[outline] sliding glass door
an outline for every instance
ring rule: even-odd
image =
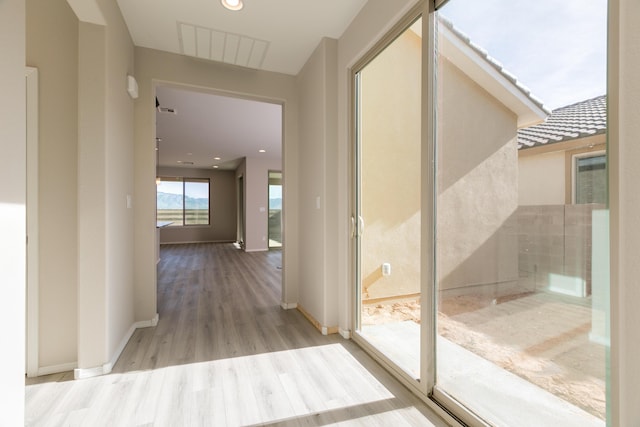
[[[605,426],[607,415],[607,354],[609,347],[609,268],[606,63],[606,0],[560,3],[550,0],[531,2],[494,1],[450,0],[430,14],[414,12],[358,65],[354,73],[354,163],[352,232],[354,245],[355,339],[425,398],[436,402],[469,425],[522,426]]]
[[[398,31],[395,38],[376,53],[355,75],[357,119],[356,207],[353,222],[354,236],[357,242],[357,329],[357,337],[374,349],[404,375],[413,380],[420,379],[421,267],[421,172],[421,83],[422,19],[415,18]]]

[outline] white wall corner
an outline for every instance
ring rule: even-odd
[[[350,330],[339,328],[339,334],[345,339],[351,339],[351,334]]]
[[[282,309],[287,310],[292,309],[296,309],[298,304],[296,303],[289,303],[282,301],[280,304]]]
[[[150,320],[136,322],[131,326],[119,344],[110,361],[104,365],[92,368],[74,368],[74,379],[84,379],[107,374],[111,372],[132,336],[136,329],[157,326],[159,319],[159,314],[158,313]]]

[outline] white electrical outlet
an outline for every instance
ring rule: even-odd
[[[391,264],[389,263],[383,263],[381,267],[383,276],[390,276],[391,274]]]

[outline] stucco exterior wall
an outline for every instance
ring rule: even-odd
[[[408,29],[361,71],[361,210],[364,223],[364,230],[361,241],[361,286],[364,300],[391,296],[404,295],[420,292],[420,259],[421,153],[421,38]],[[383,276],[381,266],[384,262],[391,264],[391,275]]]
[[[540,205],[560,205],[565,203],[565,155],[564,151],[559,151],[533,156],[520,156],[518,160],[519,205],[523,206]]]
[[[488,292],[504,292],[500,289],[518,284],[517,241],[515,215],[518,205],[518,174],[516,136],[517,117],[501,103],[470,79],[441,55],[439,63],[437,143],[438,147],[437,168],[437,268],[440,291],[484,285],[490,286]]]

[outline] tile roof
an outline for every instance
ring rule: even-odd
[[[518,130],[517,144],[519,150],[557,143],[605,133],[607,123],[606,94],[597,97],[570,105],[556,109],[549,115],[545,121],[539,124]]]
[[[481,58],[510,82],[539,108],[547,113],[552,113],[543,105],[543,101],[534,95],[529,88],[516,78],[517,77],[507,70],[497,59],[492,57],[486,50],[472,41],[469,36],[457,27],[447,18],[441,13],[438,15],[439,23],[444,25],[448,28],[462,41],[466,44],[481,57]]]

